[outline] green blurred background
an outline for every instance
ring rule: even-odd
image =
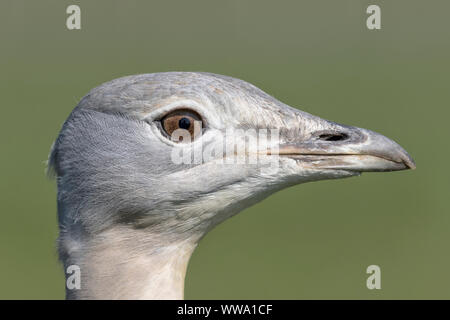
[[[391,173],[369,174],[356,178],[299,185],[278,193],[220,225],[203,239],[190,262],[186,284],[186,299],[245,298],[308,299],[336,299],[450,298],[450,213],[449,180],[450,52],[449,1],[368,1],[364,0],[290,1],[235,0],[231,1],[40,1],[2,0],[0,4],[1,171],[0,190],[0,299],[64,299],[63,271],[57,260],[55,241],[57,234],[55,182],[47,179],[44,173],[48,151],[64,120],[83,95],[99,84],[124,75],[168,71],[205,71],[229,75],[251,82],[287,104],[328,119],[377,131],[399,142],[416,160],[418,170]],[[371,31],[366,28],[366,8],[370,3],[381,6],[382,30]],[[81,8],[82,30],[66,30],[66,6],[77,3]],[[366,267],[372,264],[380,265],[382,274],[382,290],[366,289]]]

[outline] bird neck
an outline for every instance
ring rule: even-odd
[[[80,268],[80,287],[69,289],[68,283],[70,275],[66,273],[66,293],[68,299],[184,299],[184,280],[189,259],[198,242],[190,240],[170,240],[162,236],[157,236],[144,229],[138,230],[124,227],[108,230],[94,239],[82,244],[64,260],[66,271],[70,264]]]

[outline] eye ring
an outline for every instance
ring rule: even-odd
[[[196,112],[192,110],[188,109],[179,109],[172,111],[165,115],[159,120],[161,129],[167,138],[174,142],[183,142],[184,138],[185,142],[190,142],[188,140],[192,141],[201,134],[205,127],[203,118]]]

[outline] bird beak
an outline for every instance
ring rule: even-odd
[[[366,129],[341,125],[326,121],[331,129],[316,131],[308,135],[308,138],[302,138],[297,141],[280,145],[279,151],[279,155],[291,158],[302,164],[303,166],[315,169],[325,169],[355,171],[359,172],[378,171],[394,171],[408,169],[415,169],[415,163],[408,153],[399,145],[395,142],[380,134]]]

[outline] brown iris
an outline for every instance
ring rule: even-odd
[[[175,130],[180,129],[186,130],[190,133],[191,137],[191,142],[195,138],[194,134],[198,134],[198,132],[194,132],[194,128],[197,126],[200,130],[202,128],[202,124],[198,125],[199,124],[195,125],[195,122],[201,121],[200,116],[196,113],[192,111],[188,110],[179,110],[172,112],[165,116],[161,121],[162,126],[167,135],[171,137]],[[179,137],[179,141],[182,141],[182,137]]]

